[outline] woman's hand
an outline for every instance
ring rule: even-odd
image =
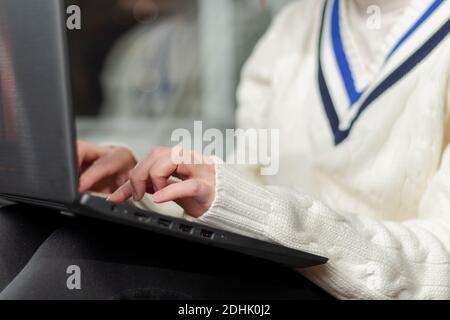
[[[129,180],[108,199],[113,202],[121,202],[125,201],[131,197],[136,201],[140,201],[147,192],[153,194],[153,201],[160,204],[165,202],[174,201],[180,205],[188,214],[194,217],[199,217],[205,213],[211,206],[215,197],[215,167],[212,160],[198,153],[191,151],[184,151],[180,149],[173,149],[161,147],[156,147],[131,171]],[[174,155],[180,156],[181,161],[175,160]]]
[[[90,191],[110,194],[115,191],[128,180],[130,170],[134,168],[137,162],[132,153],[126,147],[105,146],[101,146],[81,141],[77,142],[78,156],[78,164],[80,176],[79,191],[84,192]]]

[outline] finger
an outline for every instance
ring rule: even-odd
[[[133,193],[133,189],[131,185],[130,181],[128,181],[117,190],[110,196],[109,196],[107,200],[112,202],[119,203],[124,202],[131,198],[131,197]]]
[[[98,151],[96,146],[85,142],[79,142],[77,143],[78,163],[78,168],[81,169],[84,163],[89,163],[93,162],[98,159],[100,155]]]
[[[194,198],[201,197],[203,192],[204,188],[201,182],[191,179],[193,180],[188,180],[177,183],[174,183],[169,185],[163,189],[157,192],[153,196],[153,201],[158,204],[165,203],[165,202],[174,201],[186,198]]]
[[[107,177],[112,175],[118,171],[121,167],[121,163],[118,161],[110,161],[109,157],[101,158],[95,162],[81,175],[80,180],[80,184],[79,188],[80,192],[85,192],[88,190],[98,182]]]
[[[129,179],[129,172],[125,172],[125,173],[118,174],[115,181],[115,185],[117,186],[121,186],[125,184]]]
[[[151,183],[150,172],[152,166],[158,161],[160,157],[164,156],[164,154],[168,152],[165,148],[156,148],[150,152],[148,156],[142,161],[138,163],[136,167],[131,171],[130,176],[130,182],[133,189],[133,200],[138,201],[143,197],[147,190],[147,186]]]
[[[171,157],[167,153],[167,155],[160,157],[153,165],[150,169],[149,175],[152,183],[154,187],[155,192],[165,188],[169,183],[168,181],[171,176],[176,173],[177,165],[171,161]]]

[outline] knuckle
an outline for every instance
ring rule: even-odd
[[[119,147],[113,151],[113,154],[124,161],[128,162],[130,160],[134,159],[134,157],[130,150],[128,148],[124,147]]]
[[[137,171],[136,169],[132,169],[129,173],[129,179],[132,183],[136,182],[137,178]]]
[[[195,180],[194,181],[192,184],[192,191],[194,194],[198,194],[201,190],[201,186],[202,187],[200,182]]]
[[[150,151],[148,155],[150,156],[154,156],[159,154],[161,152],[161,148],[160,146],[157,146],[153,147]]]
[[[128,154],[129,152],[129,151],[126,147],[120,146],[114,149],[115,154],[116,153],[121,154]]]
[[[146,181],[146,177],[142,177],[138,171],[134,169],[130,172],[130,174],[129,179],[131,183],[134,187]]]
[[[149,175],[150,179],[152,183],[157,183],[157,184],[165,180],[165,178],[159,174],[155,172],[150,172]]]
[[[152,157],[163,154],[164,153],[168,150],[168,148],[158,145],[157,145],[153,147],[148,154],[149,157]]]
[[[154,171],[150,170],[148,173],[148,176],[153,180],[159,178],[159,175]]]

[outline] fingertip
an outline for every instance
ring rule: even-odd
[[[95,183],[95,181],[91,176],[89,172],[86,172],[82,174],[79,180],[79,188],[80,192],[87,192]]]
[[[79,192],[81,192],[82,193],[87,191],[86,185],[85,181],[80,179],[79,184]]]
[[[118,203],[123,202],[127,200],[131,197],[133,196],[132,190],[131,186],[129,182],[127,182],[113,193],[111,194],[110,199],[111,202],[115,202]]]
[[[120,203],[125,201],[124,197],[123,196],[116,193],[114,193],[110,195],[106,200],[106,201],[116,203]]]
[[[158,203],[160,203],[161,200],[160,199],[159,192],[157,192],[153,194],[152,197],[153,202]]]

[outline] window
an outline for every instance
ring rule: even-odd
[[[288,1],[270,0],[79,0],[74,2],[82,8],[82,31],[69,31],[69,48],[71,64],[74,107],[77,117],[78,138],[99,143],[119,143],[128,145],[142,156],[155,144],[171,145],[170,137],[173,130],[177,128],[192,129],[194,120],[202,120],[205,126],[222,129],[234,127],[235,95],[242,66],[251,53],[257,41],[267,28],[274,14]]]

